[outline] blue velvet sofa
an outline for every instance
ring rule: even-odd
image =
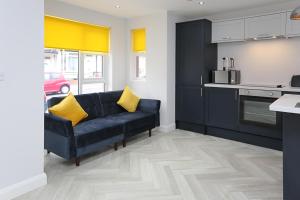
[[[97,93],[78,95],[74,96],[84,110],[88,113],[88,117],[74,127],[72,127],[71,121],[60,118],[51,114],[45,113],[44,126],[44,147],[49,153],[51,152],[68,160],[75,159],[76,166],[79,166],[81,157],[87,154],[98,151],[110,145],[114,145],[116,151],[118,147],[118,143],[122,142],[124,148],[126,145],[126,140],[131,137],[142,132],[149,131],[149,137],[151,137],[151,130],[160,124],[160,117],[159,113],[160,105],[160,100],[141,99],[136,112],[130,113],[125,110],[117,104],[117,102],[123,91],[112,91],[114,92]],[[53,97],[48,102],[48,106],[50,107],[60,102],[64,98],[60,97]]]

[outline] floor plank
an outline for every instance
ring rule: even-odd
[[[105,151],[91,155],[83,159],[79,167],[52,154],[45,156],[45,168],[48,178],[48,185],[20,197],[15,200],[34,200],[39,199],[50,200],[147,200],[272,200],[282,199],[282,152],[205,135],[179,130],[169,133],[153,132],[153,137],[149,138],[146,133],[129,142],[126,148],[120,148],[117,152],[110,148]]]

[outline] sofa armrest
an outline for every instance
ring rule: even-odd
[[[155,125],[158,126],[160,125],[160,116],[159,109],[160,111],[161,102],[160,100],[148,99],[141,99],[138,106],[137,110],[144,112],[148,112],[156,114],[155,115]]]
[[[65,137],[69,137],[74,136],[73,129],[71,121],[66,120],[56,116],[46,113],[44,115],[44,129],[52,132]]]

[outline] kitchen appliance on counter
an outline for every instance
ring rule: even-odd
[[[223,71],[230,70],[234,70],[235,68],[235,62],[234,58],[224,57],[222,58],[223,62]]]
[[[223,62],[223,71],[225,71],[230,68],[231,68],[232,64],[231,62],[230,64],[230,58],[228,57],[224,57],[222,58]]]
[[[217,71],[213,71],[212,76],[213,83],[222,84],[240,84],[240,71],[238,70],[215,70]]]
[[[241,74],[239,70],[230,70],[229,73],[230,74],[229,79],[229,84],[240,84]]]
[[[282,139],[282,114],[277,112],[272,111],[268,108],[272,103],[282,96],[282,92],[277,90],[276,91],[268,90],[241,89],[239,89],[240,100],[239,109],[239,125],[240,131],[247,132],[253,134],[259,135],[276,139]],[[278,88],[275,84],[274,86],[270,86],[270,88]]]
[[[219,70],[213,71],[212,76],[213,83],[222,84],[240,84],[240,72],[239,70],[235,70],[235,62],[234,58],[224,57],[223,59],[222,57],[223,63],[223,70]]]
[[[300,75],[294,75],[291,80],[291,87],[300,87]]]

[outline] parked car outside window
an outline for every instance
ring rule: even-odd
[[[70,90],[70,82],[66,80],[62,73],[45,73],[44,76],[44,90],[46,94],[51,94],[56,93],[67,94]]]

